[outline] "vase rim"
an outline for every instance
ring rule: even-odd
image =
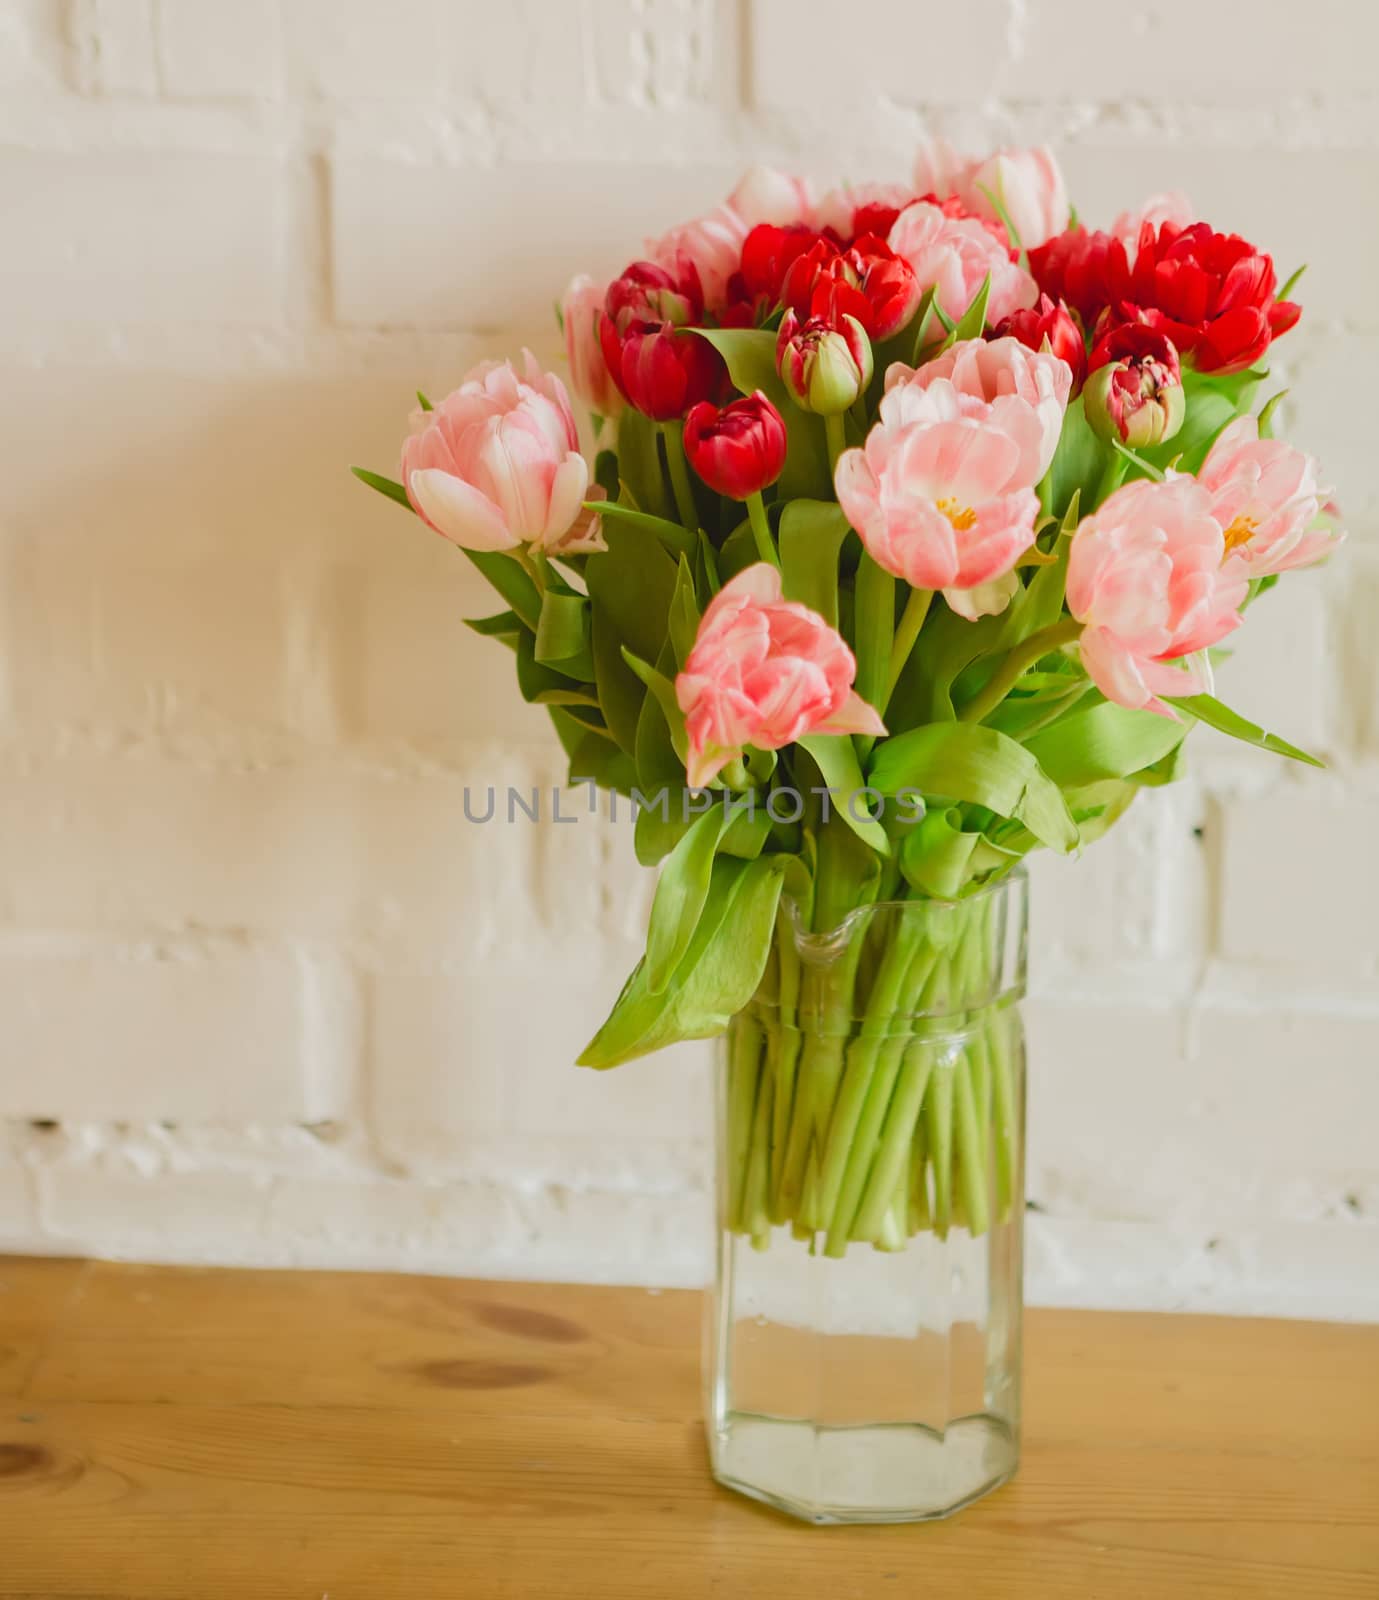
[[[878,900],[856,907],[831,929],[818,932],[802,926],[799,899],[783,892],[780,902],[791,922],[798,942],[822,946],[834,944],[859,922],[888,911],[917,914],[946,916],[968,912],[970,908],[985,901],[1005,897],[1018,886],[1023,890],[1028,884],[1028,874],[1022,862],[1000,878],[985,885],[974,893],[955,900],[919,896],[911,898]]]

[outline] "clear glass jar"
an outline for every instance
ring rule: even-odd
[[[707,1315],[705,1362],[707,1423],[714,1474],[723,1484],[814,1522],[893,1522],[944,1517],[998,1486],[1014,1473],[1019,1453],[1024,1125],[1024,1040],[1019,1008],[1025,977],[1026,881],[1017,874],[960,902],[891,901],[856,910],[831,932],[807,931],[799,908],[783,903],[772,959],[757,995],[727,1030],[718,1073],[717,1165],[718,1247],[716,1284]]]

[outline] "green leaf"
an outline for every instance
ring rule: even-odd
[[[717,567],[721,580],[725,584],[748,567],[756,563],[760,558],[749,520],[744,519],[728,536],[718,551]]]
[[[1137,469],[1141,476],[1161,483],[1164,479],[1164,470],[1136,452],[1121,440],[1113,436],[1109,441],[1112,448],[1117,454]]]
[[[841,547],[850,530],[846,516],[837,502],[797,499],[786,503],[780,518],[779,543],[785,599],[802,603],[820,615],[835,629],[838,625],[838,564]]]
[[[681,555],[668,618],[670,639],[672,644],[675,666],[682,670],[695,643],[700,620],[693,575],[688,560]]]
[[[746,396],[760,389],[781,414],[787,429],[787,458],[778,489],[781,500],[801,498],[825,499],[833,491],[823,419],[800,409],[790,397],[775,367],[776,334],[766,329],[694,329],[723,355],[733,386]]]
[[[655,423],[631,406],[627,406],[619,417],[617,458],[620,481],[630,490],[635,502],[635,508],[664,520],[672,514],[673,507],[661,461],[661,444]]]
[[[666,635],[668,612],[678,570],[661,546],[638,531],[611,523],[604,529],[608,550],[590,555],[585,572],[591,607],[592,650],[600,704],[613,737],[629,757],[635,757],[638,720],[644,696],[643,685],[621,655],[624,645],[645,661],[657,659]]]
[[[988,272],[979,289],[953,331],[952,342],[956,343],[980,337],[985,327],[987,306],[991,287],[991,276]]]
[[[650,989],[646,958],[638,964],[605,1023],[578,1059],[580,1064],[603,1070],[675,1042],[718,1035],[749,1001],[759,985],[771,949],[782,880],[790,857],[775,854],[748,862],[720,856],[713,864],[711,883],[692,940],[662,992]]]
[[[1188,730],[1188,725],[1149,711],[1130,709],[1107,702],[1073,712],[1028,739],[1025,746],[1051,780],[1066,790],[1108,780],[1126,778],[1154,765],[1179,747]]]
[[[1315,767],[1325,767],[1322,761],[1253,723],[1227,707],[1209,694],[1184,697],[1164,697],[1169,704],[1225,734],[1254,746]]]
[[[699,554],[705,586],[710,598],[718,593],[723,584],[719,574],[718,557],[714,545],[701,528],[699,535]]]
[[[409,511],[413,509],[407,497],[406,490],[401,483],[369,470],[351,466],[350,471],[362,482]]]
[[[900,851],[900,864],[906,881],[931,899],[956,900],[975,875],[974,859],[985,842],[982,833],[963,831],[961,813],[956,807],[928,813],[904,838]]]
[[[831,799],[832,808],[860,840],[883,858],[891,854],[890,842],[881,823],[871,817],[858,793],[867,786],[850,736],[811,734],[798,739],[797,744],[808,753],[817,765],[827,787],[836,792]]]
[[[886,690],[895,621],[896,579],[878,565],[864,549],[860,560],[855,579],[854,653],[857,661],[856,692],[868,704],[876,706],[882,702]]]
[[[514,637],[524,630],[524,624],[514,611],[508,610],[485,618],[463,619],[467,627],[481,636],[505,638],[509,636]]]
[[[684,717],[676,699],[674,684],[667,676],[623,646],[622,653],[625,663],[651,692],[657,702],[669,728],[672,743],[683,764],[687,758],[687,739]]]
[[[1288,390],[1280,390],[1271,397],[1262,408],[1257,419],[1258,434],[1261,439],[1273,438],[1272,425],[1273,416],[1277,408],[1289,392]]]
[[[1082,505],[1092,504],[1109,456],[1108,448],[1093,431],[1080,402],[1070,405],[1065,415],[1059,442],[1048,472],[1038,486],[1040,502],[1044,512],[1062,521],[1075,494],[1079,492]]]
[[[646,535],[654,536],[663,544],[673,559],[694,549],[694,536],[680,524],[617,502],[599,501],[587,501],[584,508],[597,513],[605,524],[611,521]]]
[[[426,412],[431,412],[434,408],[427,396],[419,389],[415,391],[417,400],[422,410]]]
[[[728,807],[718,802],[696,819],[667,857],[657,884],[651,912],[646,949],[646,983],[652,994],[661,994],[689,946],[708,895],[713,865],[719,844],[728,822]]]
[[[534,645],[535,660],[581,682],[593,681],[594,671],[590,643],[589,602],[584,596],[547,589],[542,598]]]
[[[926,795],[974,804],[1025,824],[1041,842],[1066,853],[1076,846],[1079,834],[1060,790],[1027,749],[995,730],[975,723],[933,723],[891,738],[878,747],[868,774],[873,785],[888,795],[910,787]]]
[[[534,633],[538,629],[541,609],[541,597],[533,580],[517,560],[506,553],[474,551],[461,547],[466,557]]]
[[[1277,301],[1286,301],[1290,299],[1291,293],[1307,269],[1307,264],[1303,263],[1293,272],[1280,289],[1276,297]]]
[[[537,661],[534,652],[534,636],[524,629],[517,638],[516,645],[518,685],[524,699],[529,703],[549,705],[569,705],[597,707],[599,703],[591,688],[576,687],[567,676]]]

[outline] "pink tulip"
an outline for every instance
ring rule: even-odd
[[[886,371],[886,395],[881,408],[882,418],[898,422],[910,414],[914,396],[949,385],[956,399],[946,399],[944,413],[994,419],[1022,445],[1020,467],[1005,489],[1033,487],[1045,474],[1057,448],[1074,378],[1068,363],[1050,351],[1032,350],[1012,335],[994,339],[961,341],[916,370],[895,362]]]
[[[1003,608],[1015,590],[1008,580],[1018,558],[1032,544],[1039,500],[1030,486],[1040,427],[1032,407],[1010,396],[991,404],[962,395],[944,378],[925,387],[913,382],[894,386],[882,401],[880,418],[862,448],[843,451],[834,474],[838,500],[874,560],[887,571],[918,588],[942,589],[953,608],[968,617]]]
[[[510,362],[484,362],[471,371],[458,388],[432,411],[414,413],[412,434],[402,448],[402,477],[411,505],[429,526],[458,545],[478,551],[508,550],[526,544],[557,553],[605,548],[597,526],[582,513],[589,486],[588,466],[580,452],[567,390],[557,377],[542,370],[528,350],[522,377]]]
[[[747,171],[725,203],[742,221],[747,229],[762,223],[778,226],[813,225],[814,203],[810,181],[763,165],[755,165]]]
[[[691,788],[705,787],[749,746],[777,750],[810,733],[862,733],[880,736],[886,731],[877,713],[852,691],[857,663],[841,636],[817,614],[800,604],[784,602],[780,571],[761,562],[738,574],[720,590],[703,614],[693,648],[675,682],[677,701],[685,715],[689,752],[687,775]]]
[[[1175,715],[1159,696],[1189,696],[1207,688],[1206,670],[1182,659],[1215,644],[1238,626],[1248,586],[1244,575],[1223,566],[1225,542],[1212,508],[1212,493],[1202,484],[1185,474],[1159,482],[1138,479],[1115,492],[1075,530],[1069,558],[1066,601],[1074,618],[1086,625],[1080,639],[1081,662],[1105,697],[1121,705]]]
[[[562,318],[567,356],[570,364],[571,384],[577,396],[590,411],[599,417],[616,417],[623,409],[624,401],[609,371],[600,343],[598,320],[604,306],[607,288],[586,275],[578,275],[569,283],[562,304]]]
[[[725,306],[729,298],[728,282],[739,268],[743,244],[750,227],[730,205],[722,205],[706,215],[672,228],[657,238],[647,242],[647,253],[652,261],[680,277],[688,263],[696,269],[706,308],[716,313]]]
[[[979,218],[949,218],[938,205],[919,200],[901,212],[886,241],[912,268],[921,291],[934,287],[936,303],[952,321],[960,319],[989,275],[992,280],[986,312],[986,322],[993,325],[1017,310],[1035,305],[1039,294],[1033,278],[1013,261]]]
[[[1244,415],[1228,425],[1215,442],[1199,474],[1199,481],[1211,496],[1211,511],[1223,530],[1227,568],[1252,579],[1300,567],[1327,557],[1344,536],[1332,526],[1317,526],[1321,504],[1329,492],[1318,487],[1318,464],[1313,458],[1278,440],[1259,439],[1256,418]]]
[[[970,167],[963,176],[958,193],[964,204],[975,214],[1009,222],[1024,250],[1035,248],[1066,229],[1070,218],[1070,205],[1064,181],[1056,159],[1046,147],[1027,149],[1005,149]]]
[[[1142,227],[1148,222],[1156,232],[1162,223],[1167,222],[1184,229],[1197,218],[1190,199],[1182,191],[1168,191],[1150,196],[1138,209],[1122,212],[1116,218],[1109,232],[1123,244],[1129,263],[1133,264]]]
[[[1070,216],[1069,200],[1061,171],[1053,154],[1045,147],[1027,149],[1005,148],[982,160],[963,160],[946,141],[933,141],[921,147],[916,159],[915,178],[917,192],[944,198],[955,195],[972,214],[1003,222],[1008,219],[1024,249],[1033,249],[1067,228]]]

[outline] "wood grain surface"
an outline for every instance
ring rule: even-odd
[[[1035,1310],[1027,1317],[1026,1457],[1016,1482],[948,1523],[895,1528],[807,1528],[718,1488],[708,1477],[699,1411],[697,1295],[367,1275],[183,1270],[0,1258],[0,1596],[5,1600],[527,1600],[963,1596],[1112,1600],[1379,1597],[1379,1327]]]

